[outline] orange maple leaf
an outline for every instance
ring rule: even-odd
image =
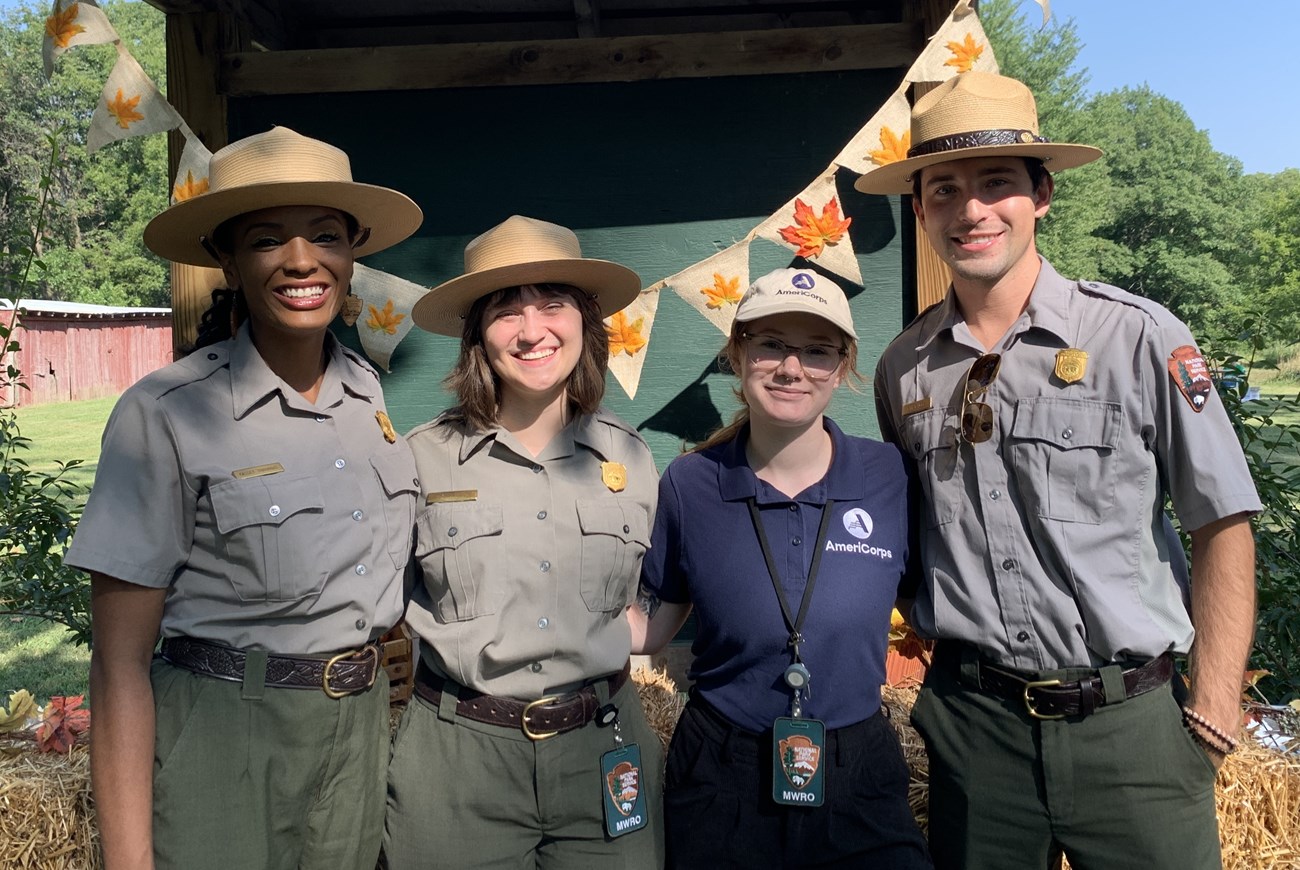
[[[191,171],[187,170],[185,181],[175,183],[173,190],[173,198],[178,202],[187,200],[207,192],[209,188],[209,181],[207,177],[195,179]]]
[[[79,11],[78,7],[75,3],[62,10],[56,9],[45,21],[45,33],[53,42],[55,46],[61,49],[67,48],[71,39],[78,33],[85,32],[85,28],[81,25],[74,23]]]
[[[395,335],[399,324],[407,315],[395,312],[393,299],[389,299],[381,311],[373,305],[368,305],[370,316],[366,322],[367,327],[375,331],[382,331],[390,335]]]
[[[144,119],[144,115],[136,111],[142,95],[138,94],[130,98],[125,98],[122,89],[118,88],[115,99],[107,103],[107,110],[117,121],[120,128],[125,129],[129,128],[130,124]]]
[[[84,694],[75,696],[53,696],[44,711],[43,717],[36,731],[36,742],[39,749],[44,752],[69,752],[79,735],[90,729],[90,710],[78,709],[84,701]]]
[[[869,151],[869,155],[874,164],[882,166],[905,159],[911,146],[911,140],[910,129],[905,131],[901,137],[897,136],[888,126],[882,126],[880,136],[881,149]]]
[[[823,207],[820,217],[815,214],[812,208],[799,199],[795,199],[794,224],[780,229],[779,234],[789,243],[797,246],[796,256],[814,258],[820,255],[826,246],[834,245],[841,240],[851,223],[851,218],[841,218],[837,199],[833,196]]]
[[[619,311],[612,316],[606,326],[611,356],[616,356],[623,352],[632,357],[647,345],[647,339],[642,336],[641,332],[644,322],[644,317],[637,318],[635,321],[628,323],[625,312]]]
[[[888,645],[904,658],[913,659],[919,659],[929,665],[929,648],[927,642],[920,639],[912,628],[904,619],[896,607],[891,614],[891,622]]]
[[[959,73],[969,72],[974,63],[983,53],[984,46],[974,41],[972,34],[968,32],[962,42],[949,41],[945,46],[953,53],[953,57],[946,61],[943,65],[955,67]]]
[[[707,298],[706,307],[713,309],[719,309],[725,304],[737,304],[743,296],[739,289],[740,279],[738,275],[728,278],[720,273],[713,273],[714,283],[700,290]]]

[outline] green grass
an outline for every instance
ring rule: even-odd
[[[50,696],[85,694],[88,683],[90,651],[74,644],[63,626],[36,618],[0,616],[0,700],[15,689],[26,689],[43,705]]]
[[[44,404],[20,409],[16,411],[22,436],[31,439],[30,449],[19,453],[33,470],[51,472],[56,470],[58,461],[83,460],[84,464],[73,469],[67,474],[68,479],[88,489],[92,483],[100,451],[100,437],[117,397],[108,397],[92,400]]]

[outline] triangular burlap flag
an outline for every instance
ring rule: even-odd
[[[208,176],[211,153],[203,143],[189,129],[187,125],[182,124],[181,129],[185,139],[185,145],[177,169],[176,177],[171,190],[171,203],[174,204],[206,193],[209,186]]]
[[[737,305],[749,284],[749,240],[743,240],[669,278],[664,282],[679,296],[717,327],[724,335],[729,334]]]
[[[68,49],[74,46],[104,44],[116,41],[120,38],[101,9],[89,2],[68,2],[57,0],[45,22],[45,32],[42,52],[45,78],[51,78],[54,60]]]
[[[829,172],[818,179],[755,230],[756,235],[794,249],[796,254],[855,284],[862,284],[860,268],[852,247],[848,231],[852,219],[843,215],[837,195],[833,165]]]
[[[117,43],[118,58],[105,86],[92,118],[87,137],[87,152],[92,153],[99,148],[114,141],[173,129],[182,123],[180,116],[164,98],[137,62],[122,45]]]
[[[1051,7],[1050,0],[1035,0],[1042,9],[1043,11],[1043,15],[1042,26],[1046,26],[1051,17]]]
[[[630,399],[635,398],[646,356],[663,281],[642,291],[632,303],[605,321],[610,349],[609,369]]]
[[[904,82],[835,158],[835,164],[862,175],[878,166],[904,159],[910,146],[910,105],[907,98],[908,82]]]
[[[970,9],[967,2],[958,4],[929,42],[907,73],[906,80],[910,82],[941,82],[956,74],[974,69],[989,72],[997,72],[997,66],[993,51],[976,14]]]
[[[386,371],[391,371],[389,364],[393,351],[411,329],[410,311],[416,301],[428,291],[426,287],[379,270],[358,263],[354,265],[352,292],[362,300],[362,308],[356,326],[362,346],[367,356]]]

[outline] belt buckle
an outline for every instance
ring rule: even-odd
[[[528,703],[523,710],[521,717],[521,729],[528,738],[536,742],[548,739],[557,735],[560,731],[534,732],[530,727],[528,721],[529,713],[533,708],[549,704],[558,700],[558,696],[547,696]]]
[[[1042,720],[1056,720],[1066,718],[1064,714],[1043,714],[1036,709],[1030,694],[1031,690],[1037,688],[1059,686],[1063,684],[1059,678],[1050,680],[1026,681],[1024,686],[1023,697],[1026,709],[1031,717]]]
[[[322,674],[321,686],[325,695],[332,699],[339,699],[370,688],[374,684],[377,674],[379,659],[378,648],[372,644],[368,644],[359,651],[345,651],[330,658],[325,664]],[[333,666],[341,661],[360,655],[368,655],[374,662],[369,681],[363,689],[345,690],[335,690],[330,685],[330,671]]]

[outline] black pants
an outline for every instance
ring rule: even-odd
[[[854,725],[828,731],[825,758],[826,802],[820,807],[788,807],[772,801],[772,731],[756,734],[737,728],[706,702],[693,696],[682,715],[669,750],[664,798],[668,868],[854,868],[858,870],[931,868],[923,838],[907,805],[908,771],[895,733],[882,713]]]

